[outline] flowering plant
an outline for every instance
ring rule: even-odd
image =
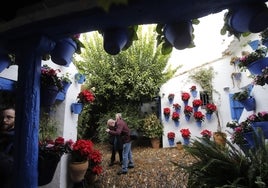
[[[169,140],[170,139],[174,139],[175,137],[175,133],[173,132],[168,132],[167,136]]]
[[[260,112],[256,113],[258,114],[253,114],[249,116],[248,116],[246,121],[250,122],[248,123],[257,122],[268,121],[268,112],[264,111]]]
[[[173,104],[173,108],[176,110],[182,109],[181,108],[181,107],[178,103],[174,103],[176,104]]]
[[[205,108],[206,112],[206,113],[211,114],[217,110],[217,109],[216,105],[212,103],[208,103]]]
[[[54,69],[45,64],[41,68],[41,87],[43,87],[56,86],[60,92],[63,89],[62,78],[57,74],[61,72],[60,69]]]
[[[184,110],[184,114],[186,115],[190,115],[189,116],[193,113],[193,107],[189,106],[185,106]]]
[[[228,127],[232,129],[234,129],[238,127],[239,127],[239,125],[238,121],[229,121],[228,123],[227,121],[226,127]]]
[[[204,117],[205,117],[203,113],[200,111],[196,111],[198,112],[194,112],[194,117],[196,121],[204,121]]]
[[[86,89],[82,91],[78,94],[77,99],[78,97],[78,103],[84,103],[82,104],[92,103],[95,99],[94,95],[90,90]]]
[[[173,112],[172,115],[172,120],[177,121],[180,119],[180,114],[176,112]]]
[[[198,99],[194,99],[192,103],[194,107],[198,107],[202,105],[203,104],[202,100]]]
[[[267,52],[267,48],[263,47],[261,47],[250,53],[248,52],[244,52],[246,51],[242,52],[242,54],[243,56],[239,58],[239,62],[238,66],[241,68],[246,67],[252,63],[256,61],[265,57]]]
[[[249,122],[247,120],[242,122],[241,122],[238,127],[234,128],[234,132],[232,133],[231,138],[232,143],[234,143],[238,144],[238,145],[247,143],[247,142],[243,135],[245,133],[252,132],[253,130],[253,129]]]
[[[59,158],[65,153],[69,153],[70,151],[69,149],[73,142],[72,140],[66,141],[65,141],[63,137],[59,137],[54,140],[48,139],[47,139],[40,141],[39,142],[39,155],[43,157],[50,157],[54,156]]]
[[[191,85],[190,91],[196,91],[196,86],[194,84],[192,87]]]
[[[188,139],[191,137],[191,133],[189,129],[181,129],[180,131],[183,138]]]
[[[167,107],[165,108],[164,109],[164,115],[166,116],[170,116],[170,112],[171,114],[170,109],[171,108]]]
[[[102,159],[102,155],[99,150],[94,149],[94,145],[92,141],[90,140],[78,139],[71,147],[71,158],[72,162],[80,162],[84,161],[89,160],[89,171],[90,169],[92,173],[99,175],[102,171],[102,167],[100,166]]]
[[[230,65],[235,65],[240,62],[239,61],[240,58],[236,56],[233,56],[230,61]]]
[[[168,99],[171,100],[173,100],[175,96],[175,94],[171,93],[168,95]]]
[[[184,101],[188,101],[190,97],[190,94],[186,92],[182,92],[181,97],[182,100]]]
[[[202,136],[204,138],[210,139],[212,135],[212,132],[206,129],[200,132],[202,133],[200,133]]]
[[[262,68],[262,73],[258,75],[254,75],[253,78],[254,79],[253,82],[254,85],[258,85],[263,86],[267,83],[268,83],[268,67],[267,67],[263,69]]]

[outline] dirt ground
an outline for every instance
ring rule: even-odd
[[[103,168],[103,173],[97,177],[97,180],[89,187],[102,188],[158,188],[185,188],[186,186],[187,179],[184,174],[182,169],[178,169],[171,161],[178,163],[190,163],[194,160],[182,150],[178,150],[176,146],[169,148],[162,148],[156,149],[152,148],[150,144],[145,145],[141,146],[134,142],[132,148],[133,157],[135,165],[135,168],[129,170],[126,175],[117,175],[117,172],[122,168],[119,164],[119,159],[117,154],[116,159],[117,163],[111,167],[109,167],[111,152],[110,145],[106,144],[96,144],[95,147],[99,149],[103,156],[103,160],[102,164]]]

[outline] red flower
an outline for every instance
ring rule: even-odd
[[[176,112],[173,112],[172,115],[172,120],[177,121],[180,119],[180,114]]]
[[[209,103],[207,104],[205,110],[206,108],[206,113],[211,114],[215,111],[217,110],[217,109],[216,105],[212,103]]]
[[[188,139],[190,138],[191,134],[190,130],[188,129],[181,129],[180,131],[183,138]]]
[[[182,92],[182,93],[181,97],[183,101],[185,101],[189,100],[190,96],[190,94],[186,92]]]
[[[190,106],[185,106],[184,110],[184,114],[187,115],[191,115],[193,111],[193,108]]]
[[[200,111],[196,111],[198,112],[194,112],[194,117],[196,120],[197,121],[204,121],[204,114]]]
[[[191,85],[190,91],[195,91],[196,90],[196,86],[194,84],[192,87]]]
[[[164,108],[164,114],[165,116],[169,116],[170,114],[170,109],[171,108],[168,107]]]
[[[210,138],[212,136],[212,132],[206,129],[202,131],[201,134],[202,136],[206,138]]]
[[[194,107],[198,107],[202,105],[203,104],[202,100],[198,99],[195,99],[195,101],[194,99],[192,103]]]
[[[84,90],[79,93],[77,99],[78,97],[78,102],[81,103],[85,104],[88,103],[92,103],[95,99],[94,95],[90,90],[86,89]]]
[[[176,110],[181,108],[181,107],[178,103],[174,103],[176,104],[173,104],[173,108],[176,109]]]
[[[173,132],[168,132],[167,136],[169,140],[170,139],[174,139],[175,137],[175,133]]]

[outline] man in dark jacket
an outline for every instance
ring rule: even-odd
[[[2,110],[0,116],[1,121],[0,128],[0,176],[1,188],[10,188],[12,183],[13,177],[14,160],[13,155],[14,140],[14,136],[15,130],[14,132],[15,120],[15,110],[13,107],[9,107]]]
[[[112,130],[108,129],[106,131],[111,134],[114,135],[120,135],[123,143],[123,159],[122,170],[117,173],[119,175],[123,174],[127,174],[128,170],[128,168],[134,168],[134,165],[132,156],[131,145],[130,130],[127,124],[122,118],[121,114],[117,112],[116,117],[116,121],[112,119],[110,119],[107,121],[107,125],[110,126],[115,126],[117,127],[116,130]]]

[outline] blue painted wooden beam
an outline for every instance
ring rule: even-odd
[[[18,76],[16,102],[16,110],[15,133],[15,179],[15,187],[24,188],[34,188],[38,187],[38,136],[39,128],[40,106],[40,86],[41,64],[41,54],[50,49],[50,41],[43,37],[35,37],[22,41],[18,41],[18,44],[16,54],[16,59],[19,65]]]

